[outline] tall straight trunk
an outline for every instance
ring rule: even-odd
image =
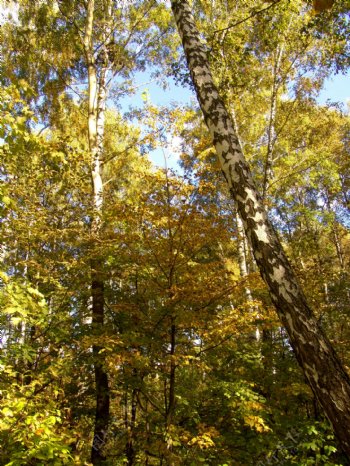
[[[137,396],[138,390],[134,388],[131,394],[131,405],[130,422],[128,421],[128,417],[126,417],[126,425],[128,433],[128,436],[126,448],[127,466],[133,466],[135,463],[134,435],[136,422],[137,404]],[[126,409],[128,409],[127,406],[126,404]]]
[[[171,428],[174,422],[175,406],[175,393],[176,371],[175,355],[176,347],[176,330],[175,319],[173,316],[171,319],[170,336],[170,360],[169,383],[167,396],[166,411],[166,432],[171,432]],[[172,457],[172,452],[173,448],[171,444],[167,444],[167,449],[169,453],[166,458],[166,464],[169,466],[174,466],[174,461]]]
[[[106,93],[105,88],[105,70],[100,71],[100,82],[98,82],[97,69],[94,57],[92,36],[94,17],[94,0],[89,0],[87,6],[87,18],[84,41],[84,47],[88,71],[88,132],[91,161],[91,172],[93,199],[93,212],[91,224],[91,233],[94,241],[101,236],[101,219],[103,203],[103,185],[101,171],[101,159],[103,143],[104,117]],[[95,395],[96,403],[94,433],[91,455],[91,461],[95,466],[104,463],[103,449],[107,439],[109,420],[109,411],[110,399],[108,379],[108,375],[105,369],[105,358],[99,345],[93,345],[95,384]],[[94,253],[91,263],[91,285],[92,307],[92,330],[97,336],[101,333],[104,323],[104,282],[102,274],[102,264],[98,253]]]
[[[237,229],[238,256],[239,267],[240,271],[240,275],[244,280],[249,274],[249,247],[245,233],[242,220],[239,215],[237,211],[235,213]],[[250,312],[257,310],[255,306],[252,305],[253,298],[251,290],[249,286],[245,284],[244,288],[246,296],[247,304],[248,302]],[[253,337],[257,341],[259,341],[261,336],[260,333],[261,333],[258,325],[256,325]]]
[[[174,318],[172,318],[172,324],[170,330],[170,358],[171,358],[170,362],[169,385],[168,403],[167,406],[166,419],[167,429],[171,426],[173,422],[174,413],[175,409],[175,383],[176,365],[175,360],[176,338],[176,327],[174,322]]]
[[[338,224],[336,218],[332,221],[332,230],[334,243],[336,250],[337,256],[341,270],[343,271],[345,270],[345,266],[344,253],[339,233],[339,229]],[[333,210],[331,204],[330,196],[328,192],[326,192],[326,202],[327,208],[330,213],[334,211]]]
[[[268,218],[261,198],[253,182],[249,167],[244,157],[231,119],[213,81],[207,57],[208,52],[195,25],[188,2],[184,0],[172,0],[171,4],[184,49],[191,76],[204,117],[214,143],[221,167],[243,222],[247,237],[252,246],[254,256],[264,280],[269,288],[271,297],[281,321],[287,331],[297,359],[304,372],[306,378],[333,426],[335,433],[344,451],[350,459],[350,379],[328,339],[319,325],[308,304],[294,272],[290,265],[277,236]]]
[[[246,278],[249,274],[248,253],[248,247],[242,221],[238,213],[236,212],[237,237],[238,247],[238,260],[239,264],[240,274],[242,278]],[[245,290],[246,296],[248,301],[252,301],[252,296],[250,288],[247,286],[245,286]]]
[[[283,54],[284,44],[278,47],[273,72],[273,82],[271,92],[271,99],[269,121],[267,133],[268,139],[267,144],[267,148],[264,167],[263,190],[262,195],[264,201],[266,199],[268,186],[269,182],[273,175],[273,154],[274,148],[276,141],[276,134],[275,125],[277,110],[277,100],[278,96],[279,84],[278,74]]]

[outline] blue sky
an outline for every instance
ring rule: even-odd
[[[318,99],[321,104],[326,103],[328,99],[332,102],[340,102],[344,104],[344,109],[346,109],[347,104],[350,104],[350,71],[345,75],[341,74],[335,75],[328,79],[327,79],[324,87],[320,94]]]
[[[196,98],[193,92],[187,87],[177,86],[173,80],[169,80],[168,89],[164,89],[155,82],[150,82],[149,74],[140,74],[137,78],[138,88],[133,96],[125,99],[120,103],[125,112],[131,104],[134,107],[143,107],[142,92],[147,91],[153,105],[165,106],[174,102],[178,104],[188,104]],[[344,111],[348,109],[350,105],[350,72],[345,75],[341,74],[335,75],[326,80],[325,84],[319,95],[318,100],[321,105],[330,102],[335,102],[343,104]],[[150,154],[151,160],[157,165],[164,166],[164,151],[167,158],[167,167],[178,169],[177,161],[179,156],[171,150],[166,150],[157,149]],[[173,141],[173,145],[176,145],[178,141]]]
[[[143,101],[141,95],[146,89],[149,93],[150,97],[152,103],[158,105],[166,105],[175,102],[185,104],[190,103],[191,99],[195,99],[194,93],[186,87],[177,86],[173,80],[169,80],[169,88],[165,90],[161,88],[158,84],[149,80],[149,76],[140,74],[137,80],[139,87],[134,96],[123,102],[124,108],[131,104],[138,107],[143,105]],[[321,91],[318,100],[321,104],[326,104],[328,100],[332,102],[338,102],[343,103],[345,108],[348,102],[350,105],[350,72],[344,75],[342,74],[334,75],[326,80],[324,87]]]

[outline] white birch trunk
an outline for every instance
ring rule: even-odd
[[[84,48],[88,73],[88,133],[91,162],[91,172],[93,203],[93,210],[91,224],[91,232],[94,241],[101,235],[101,223],[103,204],[103,183],[101,169],[101,164],[103,148],[104,124],[106,93],[106,68],[100,69],[100,80],[98,80],[97,66],[94,55],[93,32],[95,4],[93,0],[88,0],[87,7],[87,16],[84,40]],[[91,460],[93,465],[103,464],[104,458],[103,449],[107,440],[110,413],[109,408],[110,404],[108,374],[105,369],[105,359],[100,346],[96,343],[93,347],[94,361],[96,406],[93,442],[91,452]],[[91,260],[91,285],[92,307],[92,330],[98,335],[104,327],[104,284],[101,260],[94,256]]]
[[[199,103],[209,130],[226,180],[243,222],[246,235],[252,246],[253,252],[261,274],[269,289],[271,297],[281,321],[287,331],[296,356],[307,380],[333,426],[336,435],[344,451],[350,459],[350,379],[328,339],[319,325],[306,301],[305,297],[294,272],[290,265],[277,236],[268,218],[261,199],[253,182],[249,167],[244,157],[231,119],[213,81],[207,57],[207,49],[202,42],[191,13],[191,9],[186,0],[172,0],[171,4],[182,41],[188,65]]]

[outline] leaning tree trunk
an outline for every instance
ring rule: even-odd
[[[280,319],[287,331],[296,356],[308,382],[317,397],[332,425],[342,448],[350,459],[350,380],[332,346],[322,330],[307,303],[302,290],[265,211],[262,201],[253,182],[249,167],[243,155],[234,126],[216,87],[213,82],[207,56],[208,50],[202,42],[192,16],[190,8],[186,0],[172,0],[172,7],[177,25],[182,41],[188,65],[200,105],[231,193],[235,201],[262,277],[268,286],[272,300],[277,310]]]

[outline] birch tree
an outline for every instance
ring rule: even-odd
[[[94,24],[95,6],[94,0],[89,0],[87,6],[85,32],[83,41],[88,77],[88,135],[91,160],[91,174],[93,201],[93,213],[91,221],[91,232],[96,241],[101,238],[101,225],[103,201],[103,184],[101,168],[103,149],[104,118],[106,94],[106,78],[109,62],[106,47],[106,38],[102,37],[102,66],[97,66],[94,51],[93,28]],[[105,359],[100,346],[96,344],[93,347],[95,379],[96,401],[95,421],[93,443],[91,453],[92,464],[98,464],[104,459],[102,449],[107,437],[109,421],[109,414],[110,398],[108,376],[105,367]],[[91,257],[92,330],[98,334],[103,329],[104,321],[104,284],[101,260],[97,257]],[[107,37],[110,32],[107,23],[102,34]]]
[[[305,376],[331,423],[344,452],[350,457],[350,379],[327,337],[315,318],[277,236],[268,218],[260,196],[254,184],[249,167],[245,159],[232,121],[214,83],[208,61],[208,49],[202,42],[187,2],[183,0],[173,0],[171,4],[184,49],[188,66],[202,112],[218,156],[224,176],[243,222],[246,234],[252,246],[253,252],[261,274],[270,291],[270,295],[282,323],[287,331],[297,359],[304,372]]]

